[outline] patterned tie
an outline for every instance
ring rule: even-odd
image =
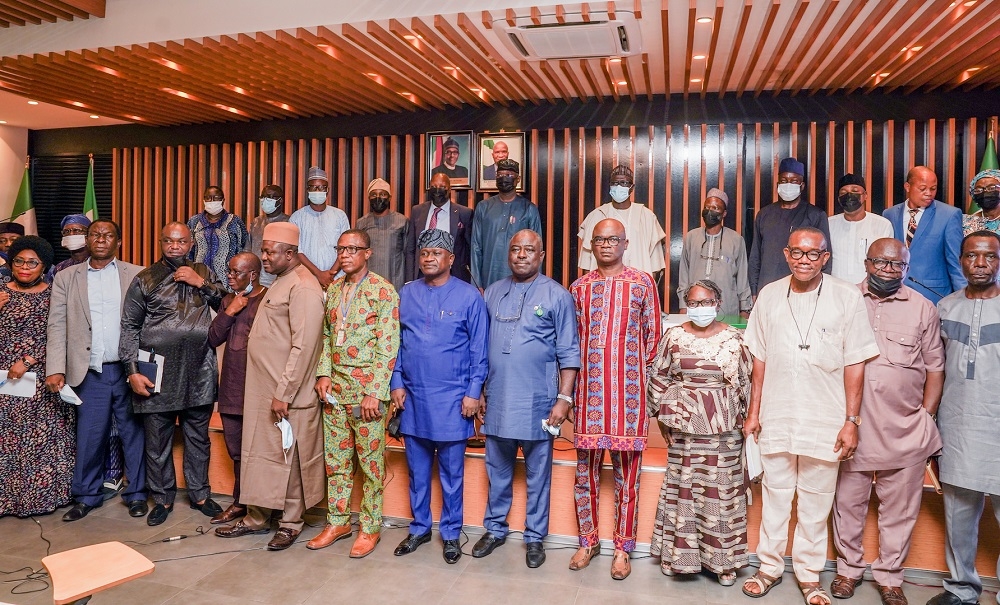
[[[442,209],[443,208],[435,208],[434,212],[430,221],[428,229],[437,229],[438,220],[438,216]],[[911,220],[912,223],[912,217]]]
[[[919,210],[920,209],[908,209],[910,215],[907,227],[905,242],[908,248],[911,244],[917,227],[916,216]]]

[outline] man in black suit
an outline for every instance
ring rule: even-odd
[[[410,226],[406,243],[406,280],[410,281],[421,277],[416,260],[416,243],[420,233],[427,229],[441,229],[449,232],[454,240],[454,251],[455,259],[451,269],[452,275],[466,282],[471,282],[470,258],[473,210],[451,202],[451,193],[450,180],[443,172],[432,175],[428,191],[429,199],[413,208],[410,217]]]

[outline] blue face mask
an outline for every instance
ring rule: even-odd
[[[270,214],[274,213],[278,206],[279,199],[267,197],[260,197],[260,206],[262,211],[266,214]]]

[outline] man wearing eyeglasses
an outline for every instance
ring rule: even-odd
[[[938,311],[930,301],[902,284],[908,268],[909,252],[901,241],[888,237],[875,240],[869,248],[864,263],[868,278],[859,284],[880,354],[866,365],[858,434],[859,444],[852,458],[841,462],[833,510],[834,543],[838,552],[837,574],[830,591],[838,600],[852,597],[868,565],[863,558],[862,538],[873,484],[879,500],[878,517],[879,536],[877,557],[870,566],[884,605],[906,605],[906,598],[902,591],[903,567],[909,548],[911,534],[919,512],[927,458],[941,449],[941,439],[934,419],[942,394],[945,362]]]
[[[351,534],[351,499],[354,482],[353,456],[356,451],[362,480],[363,496],[359,515],[360,531],[350,552],[351,558],[362,558],[371,553],[380,540],[385,472],[385,417],[390,399],[390,381],[399,348],[399,298],[391,283],[367,268],[372,252],[368,232],[352,228],[340,236],[337,250],[344,275],[336,279],[327,290],[322,352],[316,373],[317,379],[315,389],[322,403],[325,460],[328,471],[328,507],[327,524],[321,534],[308,542],[307,547],[313,549],[323,548]]]
[[[57,273],[67,268],[86,261],[90,255],[87,244],[87,234],[91,221],[87,216],[80,214],[72,214],[63,218],[61,222],[62,246],[70,252],[70,257],[52,266],[48,272],[47,279],[51,282]]]
[[[306,188],[308,203],[293,213],[288,221],[300,228],[299,258],[302,264],[315,276],[324,290],[329,286],[340,271],[339,256],[336,251],[340,235],[350,228],[350,221],[344,211],[328,204],[329,179],[327,173],[318,166],[309,167],[307,175]]]
[[[647,444],[648,420],[646,402],[647,373],[655,360],[661,332],[661,311],[656,288],[651,275],[624,264],[623,257],[629,245],[624,224],[611,217],[596,224],[590,242],[598,267],[575,281],[569,288],[575,302],[583,366],[577,378],[574,412],[575,446],[577,450],[577,469],[574,489],[580,548],[570,561],[570,570],[584,569],[600,552],[599,519],[600,474],[605,451],[609,451],[615,477],[614,552],[610,575],[620,581],[630,575],[629,553],[635,548],[638,513],[638,490],[642,453]]]
[[[758,440],[763,470],[763,504],[757,553],[761,563],[759,570],[742,585],[744,594],[760,598],[782,579],[793,498],[797,497],[795,537],[792,546],[793,571],[807,605],[828,605],[831,599],[819,583],[819,574],[825,567],[828,538],[827,521],[832,507],[840,460],[850,459],[857,447],[862,392],[866,361],[879,353],[861,294],[855,285],[821,273],[830,258],[825,233],[808,226],[791,232],[784,253],[790,275],[762,287],[748,322],[744,338],[753,358],[751,399],[743,429],[745,437]]]
[[[191,217],[187,223],[192,235],[193,244],[188,258],[197,263],[203,263],[209,266],[217,276],[223,276],[228,270],[228,263],[236,254],[247,249],[249,245],[249,233],[244,221],[237,215],[225,210],[225,197],[220,187],[214,185],[207,188],[203,194],[204,211]]]
[[[747,272],[747,255],[745,241],[737,232],[724,226],[729,200],[726,192],[713,187],[707,193],[702,212],[704,227],[691,230],[685,235],[678,276],[678,297],[681,313],[686,313],[685,293],[694,282],[705,278],[717,284],[722,291],[721,315],[748,317],[752,304]]]

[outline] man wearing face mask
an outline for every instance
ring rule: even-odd
[[[838,204],[844,212],[829,218],[829,227],[831,238],[831,247],[838,253],[831,262],[833,276],[855,284],[860,282],[866,278],[865,261],[869,246],[876,240],[881,238],[892,237],[892,225],[888,220],[881,216],[866,211],[867,194],[865,180],[861,175],[847,173],[838,180]]]
[[[204,211],[190,218],[186,224],[192,233],[193,245],[189,254],[189,259],[197,263],[203,263],[209,266],[217,276],[225,275],[228,270],[228,263],[236,254],[247,249],[249,242],[249,234],[246,226],[240,217],[224,210],[225,198],[221,188],[213,185],[207,188],[203,195]]]
[[[52,266],[47,275],[47,280],[51,282],[57,273],[69,267],[86,261],[90,255],[87,245],[87,232],[92,220],[81,213],[65,216],[61,223],[62,238],[61,243],[64,248],[70,251],[70,257]]]
[[[992,169],[987,169],[976,174],[969,186],[969,191],[973,201],[979,208],[979,210],[963,217],[963,234],[967,235],[975,231],[986,230],[1000,233],[1000,170]]]
[[[791,157],[782,159],[779,165],[776,191],[779,200],[762,208],[755,218],[752,244],[749,259],[749,279],[752,294],[755,298],[764,286],[790,274],[784,251],[790,233],[799,228],[812,227],[822,231],[827,242],[831,242],[827,215],[823,210],[802,199],[805,168],[804,164]],[[831,273],[830,262],[821,269],[825,273]],[[838,251],[831,244],[829,252],[832,258]]]
[[[432,175],[427,194],[428,200],[414,207],[411,212],[408,232],[406,238],[405,269],[406,281],[412,281],[422,276],[417,257],[417,239],[424,230],[439,229],[451,234],[453,241],[455,258],[450,270],[450,274],[466,282],[471,282],[470,263],[470,255],[474,213],[472,209],[451,202],[450,179],[442,173]]]
[[[516,188],[520,180],[518,162],[509,158],[497,162],[496,185],[499,193],[477,204],[473,223],[471,260],[473,284],[482,289],[512,274],[507,259],[507,251],[514,234],[523,229],[530,229],[541,234],[541,221],[537,207],[530,201],[517,193]]]
[[[277,185],[271,184],[264,187],[261,192],[259,200],[261,212],[251,223],[249,228],[250,244],[249,250],[260,259],[262,252],[263,230],[269,224],[277,222],[288,222],[290,217],[285,213],[284,194],[283,188]],[[259,277],[260,284],[265,287],[269,287],[276,277],[264,270]]]
[[[368,268],[374,273],[388,280],[398,292],[406,281],[406,243],[411,223],[403,214],[390,210],[391,195],[391,187],[384,179],[376,178],[369,183],[366,191],[371,212],[361,217],[357,222],[356,228],[367,233],[371,241],[371,256],[367,263]]]
[[[308,204],[291,215],[289,221],[299,227],[299,261],[314,275],[325,290],[340,271],[339,261],[336,248],[340,235],[351,227],[346,212],[338,208],[328,205],[329,178],[326,172],[315,165],[308,169],[307,180]]]
[[[841,462],[833,510],[834,543],[838,551],[837,574],[830,591],[838,600],[852,597],[868,565],[863,558],[862,540],[873,483],[879,500],[878,517],[879,536],[877,557],[870,566],[885,605],[906,605],[906,599],[902,592],[903,568],[920,507],[926,459],[941,449],[941,440],[934,419],[942,394],[945,361],[938,312],[931,302],[903,284],[910,254],[903,243],[890,237],[874,240],[864,262],[868,278],[859,284],[880,355],[866,364],[858,433],[859,445],[852,458]]]
[[[630,197],[634,188],[634,173],[628,166],[618,165],[612,170],[610,178],[611,183],[609,193],[612,201],[599,206],[589,214],[581,225],[578,234],[580,245],[578,268],[583,271],[590,271],[596,269],[598,265],[591,243],[595,226],[601,221],[608,218],[614,218],[624,225],[629,244],[624,254],[623,261],[624,265],[648,273],[654,277],[666,267],[663,241],[666,235],[655,215],[648,207],[631,201]]]
[[[691,230],[685,236],[679,268],[678,291],[681,313],[687,312],[684,294],[693,283],[707,279],[718,285],[722,292],[721,315],[741,315],[748,318],[752,304],[747,273],[747,256],[745,242],[742,236],[722,224],[727,216],[728,196],[724,191],[713,187],[707,193],[702,212],[705,227]]]

